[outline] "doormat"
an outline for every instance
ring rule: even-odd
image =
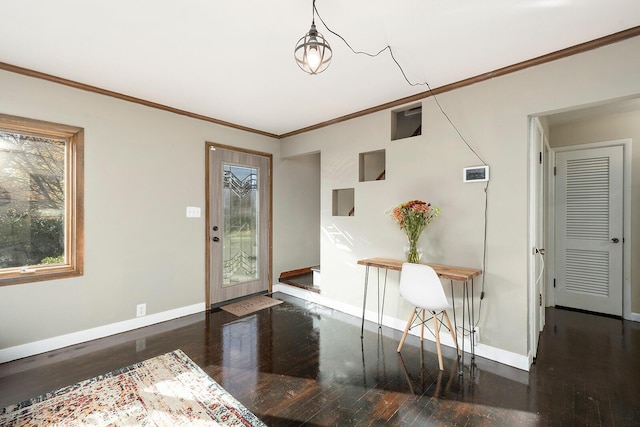
[[[262,309],[280,304],[284,301],[265,296],[259,296],[240,301],[220,307],[221,309],[239,317],[256,312]]]
[[[211,378],[180,350],[172,352],[81,382],[24,402],[0,409],[0,426],[127,426],[131,425],[142,426],[266,426],[259,419]]]

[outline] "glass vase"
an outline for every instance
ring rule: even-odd
[[[408,263],[420,263],[422,255],[422,250],[417,247],[417,243],[418,239],[414,239],[408,238],[408,244],[405,248],[406,259]]]

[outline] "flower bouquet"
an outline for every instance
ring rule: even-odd
[[[417,247],[417,243],[420,236],[425,227],[436,217],[440,214],[440,209],[428,203],[418,200],[411,200],[392,209],[391,215],[394,220],[407,235],[409,246],[407,253],[407,262],[412,263],[419,263],[420,257]]]

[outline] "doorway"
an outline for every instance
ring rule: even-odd
[[[561,306],[637,320],[631,309],[630,219],[631,215],[630,159],[631,139],[571,145],[565,141],[558,141],[558,131],[550,132],[547,119],[534,117],[531,121],[530,152],[530,226],[529,239],[531,247],[529,266],[529,344],[531,360],[536,357],[538,337],[544,326],[544,307]],[[571,169],[567,183],[568,165]]]
[[[237,149],[232,147],[207,143],[206,182],[207,208],[206,216],[207,230],[207,276],[206,295],[209,306],[213,308],[223,305],[232,300],[238,299],[251,295],[271,292],[272,263],[271,196],[272,180],[271,176],[272,154]]]
[[[632,184],[632,175],[636,176],[639,165],[637,152],[632,156],[632,138],[640,141],[640,97],[605,101],[532,117],[530,121],[529,202],[529,250],[536,247],[536,233],[539,226],[535,213],[539,206],[535,201],[535,196],[540,184],[535,175],[535,164],[539,162],[540,153],[535,151],[535,122],[543,133],[546,149],[542,156],[547,165],[543,182],[544,219],[542,223],[546,254],[538,258],[533,249],[529,254],[529,355],[535,357],[538,328],[536,317],[540,301],[535,284],[539,264],[544,261],[543,279],[546,283],[541,289],[543,306],[549,307],[564,304],[556,298],[558,268],[555,264],[556,254],[556,194],[556,154],[565,151],[600,148],[617,145],[623,147],[623,180],[622,189],[623,233],[622,237],[612,235],[607,238],[618,238],[620,242],[612,244],[620,245],[622,250],[622,282],[618,287],[622,294],[622,318],[640,322],[640,305],[637,300],[638,287],[630,278],[640,276],[640,265],[631,263],[638,253],[637,233],[640,216],[632,214],[632,205],[637,204],[639,192],[638,187]]]
[[[321,268],[320,264],[321,250],[321,152],[311,152],[283,158],[277,164],[278,171],[276,181],[278,189],[278,205],[286,208],[279,210],[274,226],[278,237],[274,244],[274,250],[278,253],[286,253],[287,257],[281,257],[274,263],[274,271],[278,276],[278,283],[316,293],[321,293]]]

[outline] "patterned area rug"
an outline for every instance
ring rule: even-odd
[[[0,409],[0,426],[196,426],[265,426],[260,420],[204,372],[180,350],[147,360],[113,372],[72,385],[25,402]]]
[[[240,301],[220,307],[223,310],[233,314],[239,317],[276,305],[281,304],[283,301],[273,298],[265,296],[257,296],[244,300]]]

